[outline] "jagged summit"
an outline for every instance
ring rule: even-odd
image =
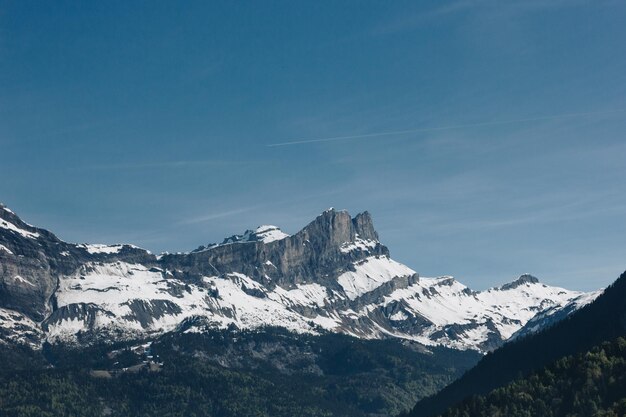
[[[539,284],[539,279],[528,273],[526,273],[521,275],[518,279],[510,283],[505,284],[500,287],[501,290],[513,289],[526,284]]]
[[[298,332],[316,333],[320,330],[343,333],[364,338],[405,338],[424,344],[487,351],[500,345],[534,317],[532,332],[545,322],[563,317],[596,297],[581,297],[582,293],[536,284],[536,278],[526,274],[513,283],[489,291],[475,292],[450,277],[422,278],[410,268],[391,259],[388,249],[380,242],[370,214],[363,212],[353,217],[346,211],[326,210],[295,234],[287,235],[275,226],[260,226],[222,244],[187,253],[155,255],[131,245],[95,245],[66,243],[44,230],[23,223],[12,211],[3,208],[0,212],[0,341],[57,342],[84,343],[148,337],[181,328],[182,323],[205,323],[212,327],[255,328],[268,325],[282,327]]]
[[[338,211],[332,208],[325,211],[303,229],[300,233],[316,240],[322,239],[328,243],[335,245],[341,245],[348,242],[354,242],[358,240],[363,240],[378,241],[378,235],[374,228],[373,222],[371,216],[368,212],[357,214],[354,218],[345,210]]]
[[[374,228],[371,216],[367,211],[357,214],[354,218],[345,210],[336,210],[331,207],[323,212],[301,230],[297,235],[308,237],[304,238],[310,241],[314,240],[321,246],[333,245],[337,246],[351,242],[378,241],[378,235]],[[288,234],[283,232],[279,227],[271,225],[262,225],[253,230],[247,230],[242,234],[233,235],[224,239],[220,244],[211,244],[197,248],[191,253],[206,251],[224,245],[255,242],[270,243],[292,237]]]
[[[246,230],[242,235],[234,235],[224,239],[220,245],[238,243],[259,242],[268,243],[288,237],[289,235],[285,233],[276,226],[270,225],[262,225],[253,230]],[[219,245],[208,245],[210,247]]]

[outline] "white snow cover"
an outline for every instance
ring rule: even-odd
[[[205,278],[214,283],[219,292],[220,298],[215,302],[220,308],[230,310],[234,317],[224,323],[233,322],[240,327],[251,328],[266,326],[280,326],[296,332],[315,332],[311,324],[317,320],[305,317],[287,308],[281,301],[285,299],[294,301],[303,295],[301,291],[316,291],[312,288],[299,289],[285,292],[279,288],[276,294],[270,293],[264,298],[251,296],[242,290],[242,286],[252,289],[264,289],[257,282],[244,275],[236,274],[228,274],[230,279],[220,279],[216,277]]]
[[[253,328],[270,325],[281,326],[297,332],[313,331],[314,323],[320,320],[331,327],[337,326],[336,322],[329,323],[324,318],[310,319],[290,310],[285,305],[324,305],[325,288],[315,284],[303,285],[288,291],[278,287],[263,298],[252,296],[245,292],[244,288],[265,291],[261,285],[245,275],[233,273],[227,275],[227,279],[216,277],[204,277],[205,287],[179,282],[169,275],[166,281],[160,271],[154,272],[141,265],[117,262],[108,264],[90,264],[74,275],[60,279],[57,301],[59,307],[77,303],[92,303],[112,314],[98,313],[96,327],[107,330],[123,330],[129,337],[144,332],[160,332],[172,330],[186,318],[194,316],[207,316],[220,328],[234,323],[243,328]],[[134,300],[166,300],[179,306],[182,313],[166,315],[156,320],[146,329],[142,329],[139,323],[127,317],[132,313],[127,303]],[[51,324],[48,336],[50,340],[71,340],[78,331],[86,329],[86,323],[78,320],[66,320],[58,324]],[[183,297],[170,294],[167,283],[186,287]],[[206,288],[217,289],[220,298],[211,297]]]
[[[403,311],[407,316],[421,316],[433,323],[422,335],[408,337],[428,345],[439,344],[462,349],[472,348],[486,341],[490,333],[489,322],[493,323],[503,339],[507,339],[516,331],[525,325],[531,318],[544,309],[563,306],[583,293],[545,285],[540,283],[526,283],[510,289],[493,288],[482,292],[473,292],[450,276],[435,278],[426,278],[420,277],[419,282],[406,288],[397,290],[386,296],[382,305],[386,306],[401,299],[406,306]],[[452,324],[468,325],[462,338],[452,339],[439,331]],[[369,306],[359,313],[363,315],[373,307]]]
[[[223,328],[233,323],[242,328],[255,328],[269,325],[283,327],[293,331],[315,333],[318,326],[326,330],[343,332],[360,337],[373,338],[392,336],[411,339],[427,345],[442,345],[462,349],[479,349],[495,333],[502,340],[506,340],[539,312],[562,307],[571,302],[588,302],[595,296],[532,282],[474,293],[451,277],[421,278],[413,285],[395,290],[379,300],[355,311],[348,307],[339,307],[347,298],[352,300],[375,289],[394,278],[414,275],[413,270],[384,256],[372,256],[354,265],[354,271],[346,271],[337,280],[343,291],[333,290],[317,283],[303,283],[289,289],[278,286],[271,290],[251,278],[239,273],[230,273],[224,277],[208,276],[198,285],[177,281],[169,272],[121,262],[104,264],[96,263],[88,264],[75,274],[60,279],[57,300],[59,307],[77,303],[93,304],[100,308],[95,321],[96,328],[102,333],[120,331],[130,337],[174,330],[184,319],[195,316],[207,317],[213,326]],[[157,318],[145,328],[132,317],[129,305],[134,300],[161,300],[177,305],[181,312],[169,312]],[[48,340],[72,340],[78,331],[87,330],[86,321],[74,319],[50,325]],[[369,313],[380,310],[387,311],[393,304],[395,313],[388,315],[389,325],[373,320],[371,329],[355,329],[354,324],[368,322]],[[413,318],[420,317],[426,320],[424,327],[411,332],[397,330],[393,327]],[[455,337],[450,336],[445,330],[450,325],[462,326]]]
[[[561,304],[550,307],[540,312],[534,316],[526,323],[526,327],[516,332],[510,337],[514,339],[518,337],[539,331],[542,327],[541,325],[544,320],[549,320],[551,317],[565,311],[568,315],[592,302],[600,295],[604,292],[604,288],[596,291],[582,294],[574,298],[565,304]]]
[[[115,328],[126,330],[131,334],[144,331],[139,323],[126,317],[132,313],[128,303],[134,300],[167,300],[179,305],[183,311],[181,315],[166,315],[154,321],[146,331],[158,332],[172,330],[183,319],[196,313],[203,314],[202,304],[206,293],[198,287],[188,287],[192,290],[183,297],[177,297],[168,292],[168,281],[174,283],[175,280],[165,280],[160,272],[154,272],[141,265],[118,262],[105,264],[89,264],[81,268],[76,274],[60,279],[57,294],[57,303],[59,307],[77,303],[92,303],[114,315],[97,314],[96,326],[104,328]],[[84,330],[86,324],[81,321],[66,321],[59,325],[50,325],[49,338],[53,340],[70,336],[80,330]]]
[[[264,225],[258,227],[254,232],[258,238],[260,240],[266,243],[272,242],[277,240],[281,240],[289,236],[289,235],[281,231],[278,227],[270,225]]]
[[[285,290],[280,287],[278,287],[268,295],[269,298],[284,305],[291,306],[305,306],[324,307],[324,306],[329,298],[329,293],[326,287],[324,287],[318,284],[299,284],[296,289],[289,290]]]
[[[23,236],[24,237],[34,239],[38,238],[40,235],[37,233],[28,231],[20,228],[15,225],[14,224],[3,219],[0,219],[0,228],[3,228],[17,233]]]
[[[43,339],[43,333],[35,322],[22,314],[12,310],[0,308],[0,327],[2,330],[2,337],[0,337],[0,344],[8,342],[18,343],[28,345],[36,349],[41,347],[41,343]]]
[[[587,293],[583,293],[579,296],[573,299],[569,304],[574,306],[578,309],[583,307],[592,302],[599,296],[604,292],[604,288],[599,290]]]
[[[114,254],[120,252],[124,246],[132,246],[130,245],[126,245],[118,244],[114,245],[98,244],[81,244],[76,247],[82,248],[86,250],[91,254]]]
[[[21,283],[23,283],[30,286],[34,287],[37,286],[28,280],[18,275],[13,276],[14,282]]]
[[[347,242],[341,245],[340,251],[344,253],[349,253],[355,251],[367,251],[375,248],[379,242],[375,240],[367,240],[360,238],[358,234],[354,242]]]
[[[11,214],[15,214],[14,212],[5,206],[1,204],[0,205],[0,209],[1,209]]]
[[[259,241],[265,243],[269,243],[289,237],[290,235],[283,232],[277,226],[269,225],[263,225],[253,230],[247,230],[243,235],[235,235],[225,239],[221,244],[212,244],[199,251],[202,252],[220,246],[241,243],[255,242]]]
[[[349,271],[344,273],[338,277],[338,282],[342,287],[349,299],[353,300],[360,296],[377,288],[395,277],[408,276],[415,274],[415,271],[385,256],[378,257],[369,257],[361,262],[355,264],[355,271]]]
[[[4,251],[12,255],[13,255],[13,252],[8,249],[8,248],[3,245],[0,244],[0,251]]]

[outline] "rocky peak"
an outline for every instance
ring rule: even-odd
[[[32,226],[24,222],[12,211],[0,203],[0,233],[4,232],[27,238],[35,239],[39,237],[39,230]]]
[[[518,279],[508,284],[506,284],[500,287],[501,290],[507,290],[516,288],[522,285],[529,284],[534,284],[539,283],[539,279],[530,274],[522,274]]]
[[[339,246],[348,242],[354,242],[358,238],[365,240],[378,240],[378,236],[373,226],[371,215],[367,212],[361,213],[352,218],[348,212],[344,210],[339,211],[332,208],[325,211],[321,214],[312,222],[303,229],[300,233],[306,235],[306,238],[312,242],[316,241],[323,246]]]
[[[345,211],[338,211],[332,208],[325,211],[300,232],[306,235],[308,240],[312,241],[323,241],[323,243],[328,243],[339,246],[343,243],[351,241],[355,238],[350,215]]]
[[[370,240],[379,240],[378,235],[374,228],[373,221],[371,215],[367,210],[365,212],[357,214],[352,220],[353,225],[357,234],[358,234],[361,239]]]
[[[234,235],[223,240],[222,245],[234,243],[259,242],[268,243],[288,237],[289,235],[285,233],[276,226],[270,225],[263,225],[253,230],[247,230],[241,235]]]

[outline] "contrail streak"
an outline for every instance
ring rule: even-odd
[[[379,132],[367,134],[352,135],[309,139],[301,139],[278,143],[267,144],[266,147],[274,147],[296,145],[323,142],[340,141],[345,140],[400,135],[411,133],[416,133],[479,127],[539,121],[588,116],[609,114],[621,112],[625,112],[626,108],[599,112],[587,112],[563,114],[552,115],[540,117],[516,119],[455,125],[447,126],[419,128],[406,130]]]

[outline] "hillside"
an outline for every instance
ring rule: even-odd
[[[619,338],[612,342],[606,342],[586,352],[560,359],[549,366],[524,378],[492,391],[484,396],[475,396],[446,411],[441,417],[479,417],[483,416],[502,417],[522,417],[531,416],[554,417],[585,417],[589,416],[608,417],[617,417],[626,415],[626,339]]]

